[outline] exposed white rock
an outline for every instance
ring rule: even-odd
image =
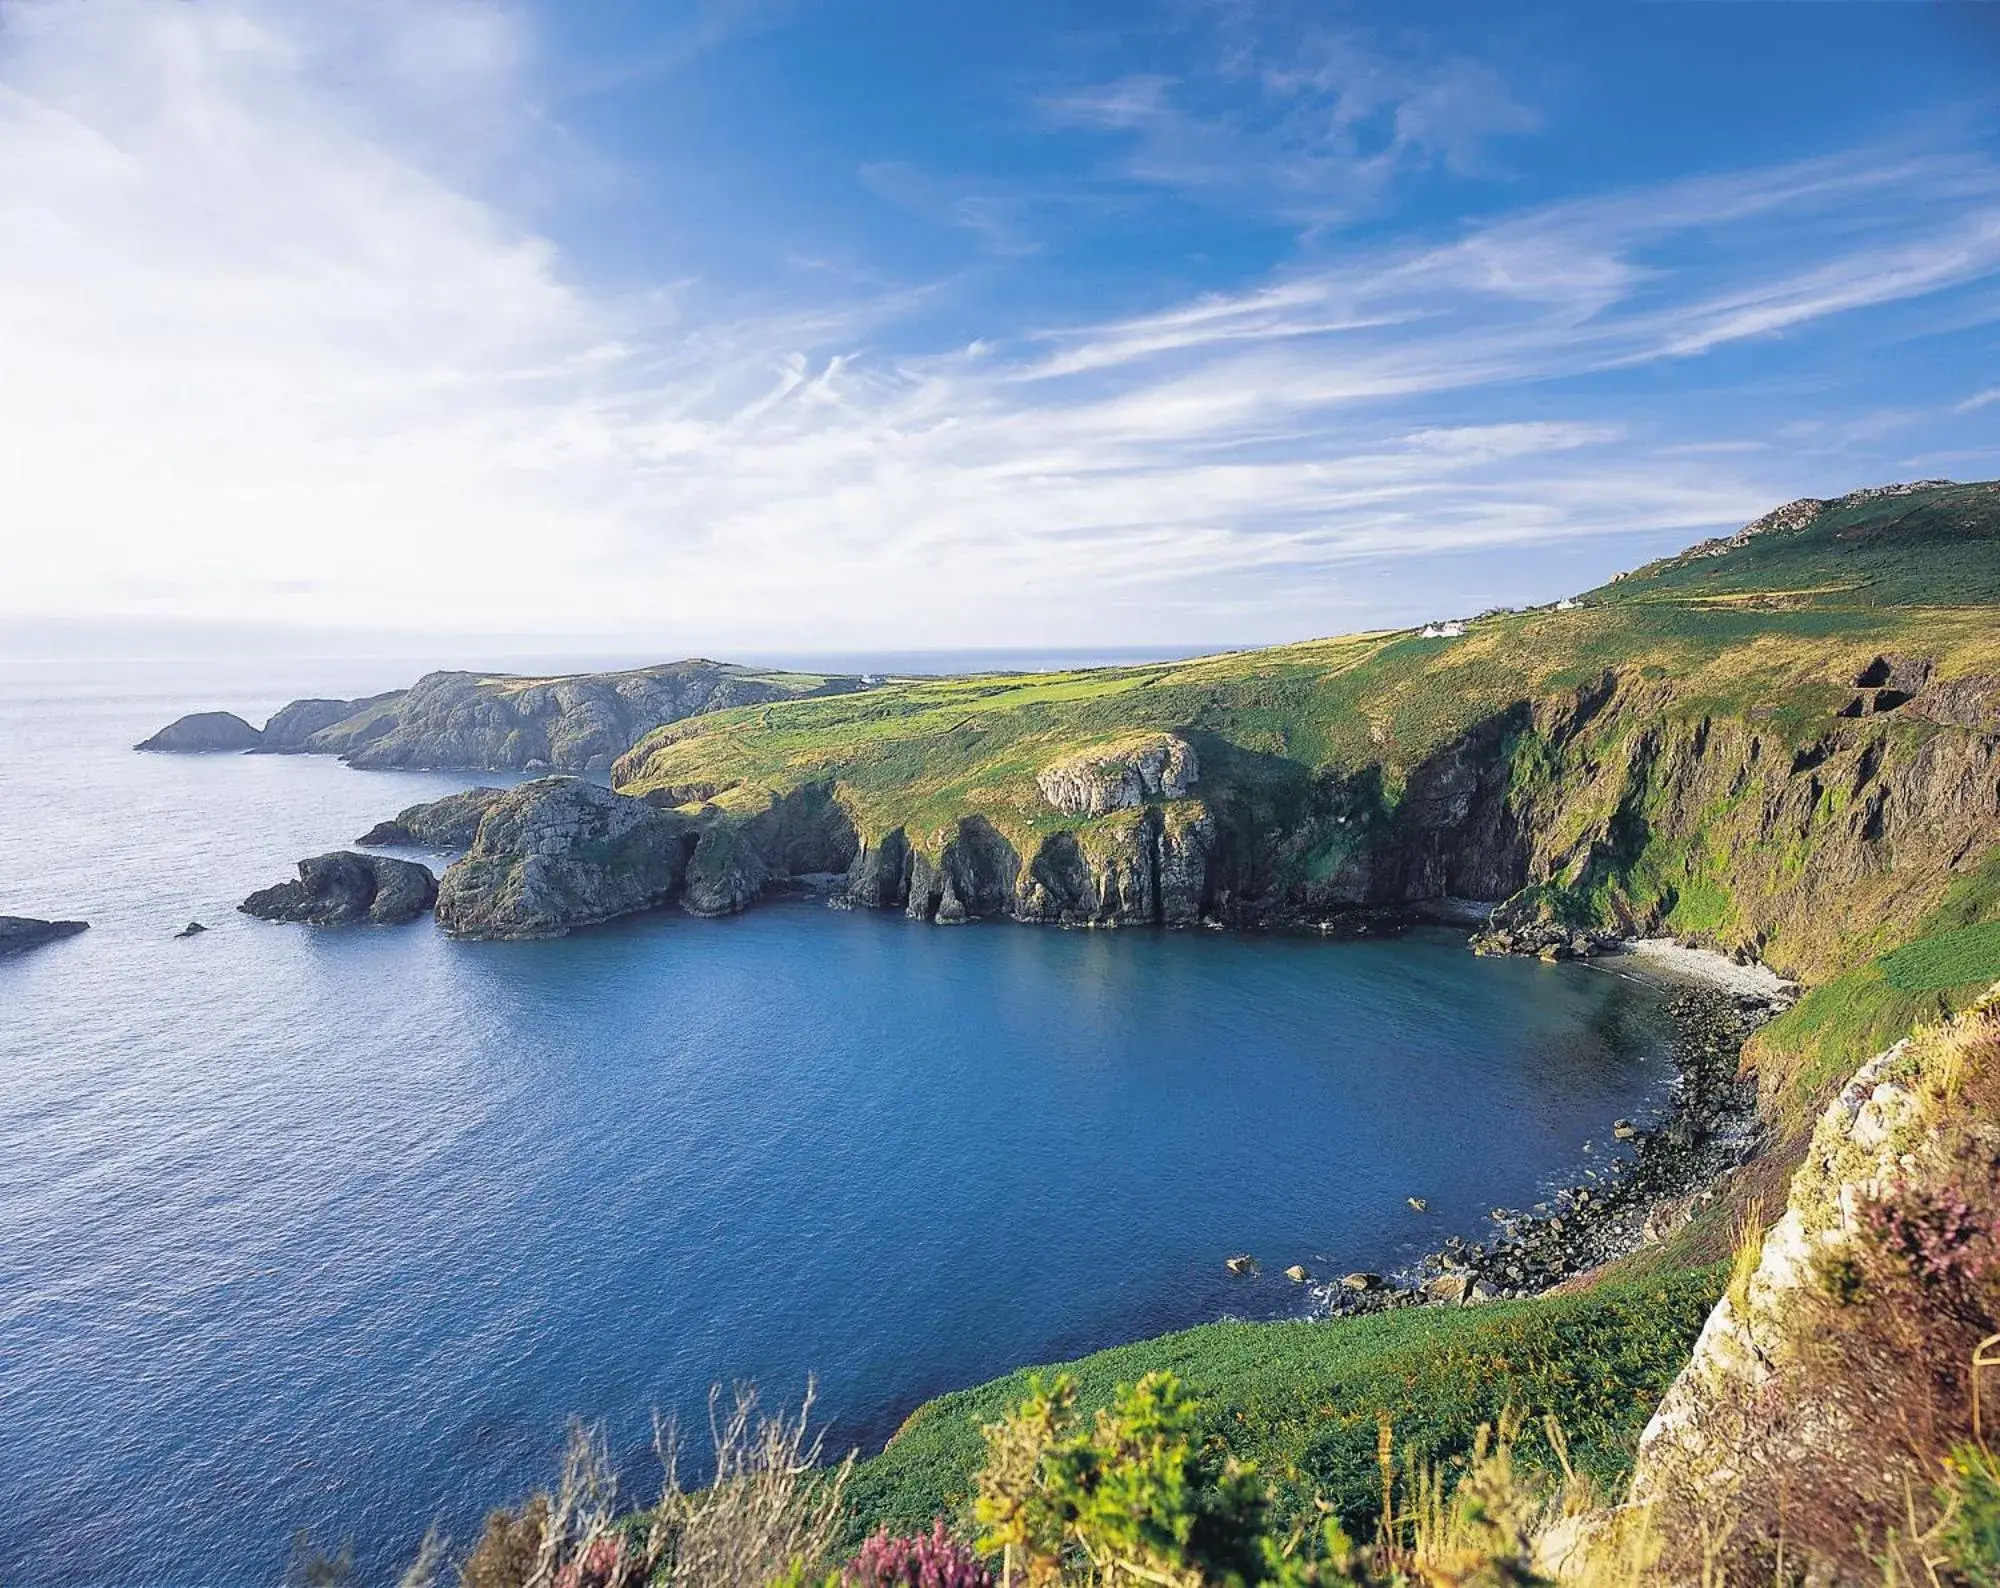
[[[1069,756],[1046,767],[1036,776],[1039,789],[1051,805],[1068,815],[1098,815],[1138,806],[1153,798],[1177,799],[1187,796],[1199,776],[1198,758],[1192,746],[1175,734],[1157,733],[1144,735]]]

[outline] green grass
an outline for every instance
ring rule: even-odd
[[[1375,1452],[1379,1416],[1391,1418],[1400,1452],[1413,1448],[1430,1459],[1453,1459],[1468,1450],[1479,1426],[1509,1407],[1559,1418],[1579,1466],[1608,1486],[1626,1473],[1637,1435],[1688,1354],[1725,1277],[1718,1268],[1638,1279],[1587,1293],[1458,1309],[1413,1309],[1335,1321],[1214,1324],[1090,1355],[1063,1367],[1078,1378],[1085,1410],[1108,1404],[1112,1390],[1158,1367],[1176,1372],[1200,1400],[1206,1437],[1258,1466],[1276,1488],[1281,1515],[1300,1515],[1322,1498],[1356,1531],[1371,1525],[1380,1484]],[[911,1416],[886,1451],[857,1467],[849,1492],[856,1537],[883,1523],[911,1529],[963,1512],[984,1453],[979,1430],[1024,1395],[1029,1370],[930,1401]]]
[[[1992,921],[1922,939],[1883,957],[1879,963],[1884,982],[1904,992],[1940,991],[1989,984],[2000,979],[2000,921]]]
[[[1796,1006],[1758,1033],[1750,1050],[1782,1130],[1797,1134],[1806,1130],[1829,1095],[1863,1061],[1897,1041],[1917,1025],[1938,1022],[1968,1006],[2000,978],[2000,846],[1960,879],[1905,943],[1808,992]]]

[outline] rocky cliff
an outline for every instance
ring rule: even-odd
[[[426,866],[386,857],[337,852],[298,861],[299,877],[253,893],[238,907],[242,912],[266,920],[301,924],[326,925],[361,923],[403,924],[431,910],[438,897],[437,883]]]
[[[2000,578],[2000,487],[1922,482],[1782,508],[1746,530],[1556,607],[1488,615],[1461,635],[1367,634],[1152,667],[895,683],[861,697],[789,702],[750,719],[689,719],[646,736],[613,767],[617,787],[664,803],[699,802],[725,824],[751,821],[810,787],[829,789],[849,832],[846,901],[948,922],[989,915],[1058,922],[1212,921],[1245,928],[1321,925],[1346,915],[1464,900],[1504,901],[1490,944],[1559,952],[1596,934],[1674,934],[1814,982],[1904,939],[2000,845]],[[720,907],[756,892],[740,856],[713,897]],[[770,877],[785,875],[752,834],[749,847]]]
[[[531,938],[561,936],[571,929],[666,904],[679,895],[697,834],[689,820],[578,778],[550,776],[503,793],[484,813],[468,853],[446,870],[439,884],[438,919],[451,935],[472,938]]]
[[[1736,1275],[1641,1438],[1624,1526],[1636,1520],[1665,1544],[1662,1576],[1702,1580],[1793,1572],[1810,1581],[1881,1582],[1886,1558],[1901,1566],[1934,1549],[1950,1522],[1949,1453],[1978,1434],[1974,1360],[2000,1309],[1996,1214],[2000,1201],[2000,988],[1947,1025],[1921,1030],[1863,1065],[1819,1118],[1781,1219],[1741,1252]]]
[[[358,699],[309,698],[293,701],[271,716],[262,728],[257,749],[266,753],[309,753],[314,735],[356,718],[372,719],[378,708],[391,707],[402,698],[403,691],[390,692]]]

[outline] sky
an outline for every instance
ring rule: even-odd
[[[258,624],[284,634],[511,636],[538,647],[717,655],[992,646],[1173,646],[1288,640],[1554,599],[1796,498],[1908,478],[2000,476],[2000,4],[1793,0],[1345,5],[1274,0],[1012,0],[1005,6],[810,0],[0,0],[0,627]]]

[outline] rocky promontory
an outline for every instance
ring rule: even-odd
[[[355,841],[364,846],[402,846],[461,851],[471,848],[484,815],[506,793],[502,789],[477,786],[458,794],[406,807],[393,819],[379,823]]]
[[[681,890],[696,829],[689,819],[576,777],[547,777],[505,792],[486,809],[468,853],[447,869],[439,885],[438,918],[447,931],[457,937],[517,939],[560,936],[575,928],[669,903]]]
[[[255,749],[270,753],[330,754],[366,768],[440,768],[601,773],[649,731],[687,718],[739,706],[851,691],[864,687],[860,676],[778,672],[693,657],[680,662],[616,672],[530,677],[469,671],[432,671],[407,688],[358,699],[312,698],[293,701],[272,716],[261,731],[230,713],[209,712],[182,719],[138,747],[161,750]]]
[[[239,716],[225,711],[210,711],[185,715],[133,747],[141,751],[190,754],[241,751],[257,748],[263,742],[260,731]]]
[[[52,941],[77,934],[87,929],[88,923],[80,920],[49,920],[11,916],[0,916],[0,957],[25,951]]]
[[[414,919],[432,908],[438,897],[437,883],[427,868],[414,862],[342,851],[299,861],[299,877],[253,893],[238,908],[244,913],[271,921],[319,925],[358,923],[400,924]]]

